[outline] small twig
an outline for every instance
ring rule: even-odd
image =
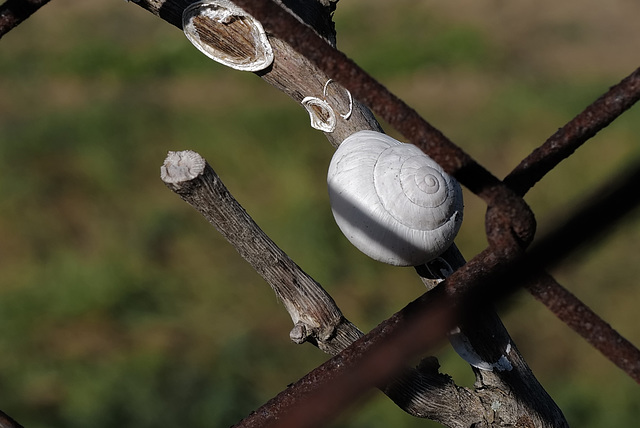
[[[51,0],[8,0],[0,5],[0,38],[16,27],[34,13],[41,7],[48,3]]]
[[[300,343],[309,340],[331,354],[335,354],[347,346],[362,334],[355,326],[346,320],[329,294],[297,265],[266,235],[233,197],[213,170],[200,155],[191,151],[169,152],[161,171],[161,177],[167,186],[202,214],[234,247],[238,252],[270,285],[291,316],[294,326],[290,336],[295,342]]]

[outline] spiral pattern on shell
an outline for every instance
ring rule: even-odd
[[[334,154],[329,167],[328,178],[329,193],[333,215],[340,229],[353,245],[372,258],[389,264],[401,266],[413,266],[423,264],[444,252],[452,243],[461,225],[463,208],[462,191],[457,181],[443,171],[439,165],[414,145],[402,143],[384,134],[373,131],[360,131],[345,139]]]

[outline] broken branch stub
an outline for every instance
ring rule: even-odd
[[[199,50],[208,57],[222,64],[241,71],[262,71],[272,64],[274,57],[273,51],[262,25],[250,15],[230,1],[226,0],[209,0],[195,3],[186,8],[183,13],[183,31],[190,42]]]
[[[233,246],[238,252],[269,284],[285,307],[295,326],[289,335],[297,344],[308,340],[329,354],[336,354],[363,334],[352,324],[346,320],[329,294],[282,251],[260,228],[230,193],[212,168],[198,153],[191,151],[169,152],[161,170],[161,178],[169,188],[203,215]]]

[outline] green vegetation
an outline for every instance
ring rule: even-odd
[[[231,425],[327,358],[312,346],[295,346],[287,339],[291,321],[266,285],[200,216],[162,185],[158,170],[168,150],[194,149],[207,158],[237,198],[272,238],[330,291],[348,317],[367,330],[424,291],[410,270],[381,266],[358,253],[340,235],[331,218],[325,186],[325,173],[332,151],[322,134],[309,128],[306,112],[255,76],[229,70],[206,59],[175,29],[132,4],[99,2],[90,7],[70,0],[56,0],[0,41],[0,389],[0,407],[28,428],[180,425],[193,428]],[[509,38],[510,26],[489,26],[495,17],[462,10],[452,13],[446,6],[361,0],[339,5],[336,15],[339,46],[489,169],[502,176],[583,107],[630,71],[626,61],[638,52],[630,36],[606,62],[596,60],[605,50],[594,43],[591,57],[557,62],[554,42],[581,44],[581,36],[599,31],[579,5],[557,39],[536,38],[545,18],[525,9],[518,17],[531,37]],[[632,382],[524,293],[505,309],[505,322],[536,374],[576,427],[633,426],[640,416],[640,391]],[[633,342],[640,344],[637,316],[640,226],[636,219],[621,226],[597,247],[587,249],[553,274]],[[547,177],[528,196],[543,231],[598,184],[639,154],[640,112],[637,106]],[[334,424],[346,427],[400,427],[437,426],[405,415],[379,393]],[[484,248],[483,204],[468,194],[466,218],[458,243],[467,258]],[[449,350],[440,351],[443,368],[466,386],[473,383],[470,370]],[[639,29],[631,19],[618,23],[608,36]]]

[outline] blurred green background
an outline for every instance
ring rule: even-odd
[[[327,358],[311,345],[295,346],[288,338],[291,321],[266,284],[202,218],[161,183],[158,171],[168,150],[193,149],[205,156],[240,202],[271,237],[332,294],[348,318],[367,331],[424,291],[411,269],[393,268],[371,261],[348,244],[332,222],[324,175],[333,150],[320,132],[309,128],[307,112],[253,75],[228,69],[205,58],[174,28],[130,2],[54,0],[0,42],[0,408],[28,427],[150,427],[175,425],[193,427],[230,426]],[[505,176],[528,153],[600,94],[640,65],[640,4],[624,0],[555,2],[342,0],[335,15],[339,47],[500,178]],[[504,321],[537,376],[564,411],[573,427],[634,426],[640,418],[640,388],[524,292],[503,308]],[[638,242],[640,238],[640,218],[635,214],[596,246],[582,250],[553,274],[635,344],[640,345]],[[595,187],[640,155],[640,108],[636,106],[546,177],[526,196],[537,215],[540,230],[548,229]],[[438,424],[410,418],[377,391],[333,425],[348,427],[424,427]],[[467,192],[465,221],[457,243],[468,259],[484,248],[484,204]],[[437,352],[444,369],[462,385],[472,385],[472,373],[448,348]]]

